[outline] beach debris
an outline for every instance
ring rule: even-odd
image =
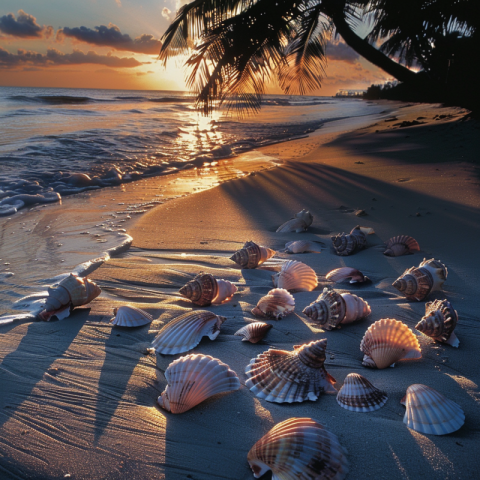
[[[236,263],[241,267],[247,269],[252,269],[262,264],[276,254],[276,251],[266,247],[258,245],[252,241],[247,241],[242,248],[234,253],[230,258],[230,259]]]
[[[459,341],[454,332],[456,326],[458,321],[458,314],[451,304],[448,300],[436,300],[425,304],[426,314],[417,324],[415,328],[419,331],[439,342],[446,343],[454,347],[458,348],[460,342]]]
[[[194,279],[190,281],[179,290],[180,294],[189,299],[194,303],[200,306],[207,306],[213,304],[221,304],[230,301],[237,290],[237,287],[229,281],[223,279],[217,280],[210,274],[199,273]]]
[[[363,283],[369,281],[368,277],[364,276],[362,272],[354,268],[348,267],[340,267],[342,268],[335,269],[331,271],[326,275],[326,279],[334,282],[339,283],[349,278],[351,284],[356,283]]]
[[[380,409],[388,401],[387,393],[376,388],[371,382],[361,375],[356,373],[350,373],[345,379],[344,383],[337,395],[337,402],[341,407],[351,411],[362,412],[368,412]]]
[[[365,210],[361,209],[354,211],[354,213],[355,215],[359,217],[364,216],[368,216],[368,214]]]
[[[261,322],[252,322],[238,330],[234,335],[243,336],[242,341],[248,341],[251,343],[257,343],[264,338],[267,333],[272,327],[272,325]]]
[[[403,421],[408,427],[420,433],[436,435],[445,435],[454,432],[461,428],[465,421],[465,416],[463,411],[458,404],[450,400],[434,389],[425,385],[419,384],[413,384],[408,387],[405,397],[401,400],[401,404],[405,405],[406,410]]]
[[[331,237],[333,246],[337,255],[342,256],[352,255],[355,251],[363,249],[366,245],[367,241],[366,234],[362,230],[360,226],[357,226],[351,230],[350,234],[343,233]]]
[[[189,351],[198,345],[204,336],[208,336],[211,340],[215,340],[220,333],[220,329],[226,318],[205,310],[197,310],[199,311],[188,312],[176,318],[165,325],[159,332],[156,338],[152,341],[152,346],[158,354],[172,355]]]
[[[295,214],[293,219],[289,220],[277,228],[276,232],[281,233],[295,232],[298,233],[306,231],[313,221],[313,215],[307,210],[303,209],[302,211]]]
[[[56,316],[59,320],[69,317],[71,311],[74,307],[84,305],[89,303],[101,293],[101,289],[92,281],[86,278],[82,278],[71,274],[58,283],[53,285],[48,288],[48,296],[45,303],[44,310],[37,315],[42,321],[49,321],[52,316]]]
[[[113,311],[114,317],[110,321],[114,326],[131,327],[136,327],[145,325],[153,321],[153,317],[148,313],[143,310],[133,306],[127,305],[116,308],[115,307]]]
[[[291,290],[298,291],[312,291],[317,287],[318,283],[317,275],[313,269],[304,263],[294,260],[289,260],[282,264],[282,265],[279,273],[272,275],[273,283],[275,287],[282,288],[291,291]]]
[[[394,237],[390,238],[386,243],[386,248],[384,252],[384,255],[393,257],[405,255],[412,254],[416,251],[420,251],[420,247],[417,241],[413,237],[405,235],[401,235]]]
[[[213,395],[238,390],[241,386],[237,375],[228,365],[213,357],[200,354],[191,354],[182,357],[171,363],[165,371],[165,377],[168,384],[157,400],[160,407],[175,414],[184,413]]]
[[[317,299],[305,308],[302,313],[321,325],[327,330],[331,330],[335,328],[340,324],[344,324],[351,323],[366,317],[371,314],[371,309],[368,303],[361,298],[353,294],[346,293],[340,294],[333,289],[325,288]]]
[[[302,402],[306,400],[316,401],[321,393],[337,393],[333,386],[335,379],[324,369],[324,363],[326,356],[327,339],[321,339],[302,345],[296,345],[293,352],[271,348],[251,360],[245,371],[248,378],[245,384],[256,396],[270,402],[283,403]]]
[[[413,331],[405,324],[400,321],[387,318],[375,322],[369,327],[362,340],[360,346],[360,350],[365,354],[362,362],[364,366],[381,369],[386,368],[389,366],[394,366],[397,361],[409,359],[418,359],[422,357],[420,345]]]
[[[315,253],[321,253],[321,248],[319,243],[314,241],[302,240],[295,241],[291,241],[286,243],[284,252],[293,254],[310,252]]]
[[[310,418],[297,418],[293,417],[277,424],[272,429],[253,445],[248,454],[247,459],[255,478],[260,478],[268,471],[272,470],[272,479],[279,480],[310,479],[322,479],[343,480],[348,472],[348,462],[345,451],[334,434],[325,429],[323,425]]]
[[[295,303],[295,298],[285,289],[281,288],[277,288],[269,291],[267,295],[261,298],[254,309],[250,310],[254,316],[279,320],[294,311]]]
[[[418,267],[412,267],[406,270],[392,285],[404,295],[407,299],[421,301],[426,298],[428,294],[441,289],[448,275],[448,271],[445,265],[438,260],[432,259],[428,260],[424,259]]]

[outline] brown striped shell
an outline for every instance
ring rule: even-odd
[[[350,283],[362,283],[368,280],[368,277],[364,276],[363,273],[356,269],[349,267],[343,267],[331,271],[326,275],[326,279],[334,282],[339,283],[346,279],[351,278]]]
[[[127,305],[114,309],[114,316],[109,322],[116,326],[129,327],[136,327],[145,325],[153,321],[153,317],[148,313],[136,307]]]
[[[286,316],[294,311],[295,303],[295,299],[286,289],[277,288],[269,291],[267,295],[261,298],[254,309],[250,312],[255,316],[263,318],[269,318],[279,320],[285,316]]]
[[[386,402],[388,400],[387,393],[376,388],[373,384],[360,374],[354,373],[350,373],[345,379],[344,383],[337,395],[337,402],[341,407],[351,411],[362,412],[367,412],[374,411],[382,407]]]
[[[248,341],[251,343],[257,343],[264,338],[267,333],[272,327],[272,325],[261,322],[252,322],[243,327],[237,331],[234,335],[243,336],[242,341]]]
[[[420,247],[417,241],[413,237],[405,235],[401,235],[399,236],[393,237],[386,242],[386,250],[384,251],[384,255],[395,257],[414,253],[416,251],[420,251]]]
[[[360,226],[355,226],[348,235],[344,233],[331,237],[333,246],[337,255],[341,256],[345,256],[353,254],[354,252],[363,248],[366,246],[367,239],[366,238],[366,234],[362,231]]]
[[[267,260],[275,255],[275,251],[269,248],[258,245],[252,241],[247,241],[241,249],[235,252],[230,258],[233,261],[238,264],[241,268],[251,269],[255,268],[263,263]]]
[[[272,276],[274,286],[285,289],[289,291],[312,291],[317,287],[318,283],[317,275],[313,269],[304,263],[294,260],[289,260],[282,264],[280,272]]]
[[[194,303],[200,306],[207,306],[212,304],[220,304],[230,301],[237,289],[235,285],[228,281],[223,279],[219,280],[215,279],[211,274],[200,273],[180,289],[180,294],[191,300]]]
[[[458,315],[448,300],[434,300],[436,301],[426,303],[426,314],[419,323],[415,327],[417,330],[439,342],[446,343],[458,348],[460,342],[459,341],[454,332],[456,326],[458,321]]]

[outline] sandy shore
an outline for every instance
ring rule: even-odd
[[[70,318],[61,322],[12,324],[0,328],[0,413],[0,477],[17,478],[248,479],[253,477],[245,457],[253,444],[276,423],[291,417],[309,416],[325,424],[348,451],[351,479],[474,479],[477,473],[479,377],[476,356],[479,344],[477,296],[480,258],[471,245],[479,235],[478,124],[465,118],[463,110],[412,104],[378,120],[376,124],[338,135],[342,127],[334,124],[301,140],[263,148],[262,153],[285,161],[280,167],[226,182],[214,188],[158,205],[125,229],[135,239],[129,252],[108,262],[90,276],[104,291],[88,308],[78,308]],[[218,357],[240,376],[241,390],[216,396],[185,413],[175,416],[156,407],[156,398],[167,386],[163,372],[179,355],[165,356],[145,354],[162,325],[193,307],[178,295],[178,289],[201,270],[236,283],[238,291],[231,302],[207,309],[228,318],[215,342],[205,338],[192,352]],[[340,409],[333,395],[322,395],[317,401],[280,405],[258,399],[245,386],[247,363],[270,346],[286,350],[322,337],[328,340],[326,367],[339,389],[348,373],[359,372],[388,394],[388,403],[378,411],[363,414]],[[449,269],[444,289],[428,298],[449,298],[460,318],[456,332],[461,342],[458,350],[418,335],[423,357],[383,371],[364,368],[359,344],[368,326],[381,318],[397,318],[413,328],[425,311],[425,302],[409,303],[390,285],[405,269],[420,263],[424,257],[440,259]],[[233,334],[252,317],[250,311],[272,287],[270,271],[239,269],[228,257],[248,239],[280,251],[287,241],[300,238],[323,242],[322,254],[277,254],[278,258],[297,259],[313,267],[320,281],[315,291],[295,293],[295,312],[274,324],[263,343],[252,345]],[[344,265],[358,268],[373,281],[366,286],[338,285],[338,291],[355,293],[369,302],[373,312],[367,319],[334,331],[324,331],[300,312],[327,286],[326,272]],[[464,408],[466,423],[458,432],[445,436],[424,435],[408,429],[402,422],[405,408],[399,403],[409,385],[416,383],[430,385]],[[366,249],[347,258],[334,255],[329,236],[352,229],[357,223],[375,229]],[[155,319],[149,326],[132,329],[112,328],[108,322],[113,306],[131,302],[151,313]],[[384,241],[403,233],[417,238],[422,252],[394,259],[382,255]],[[304,207],[315,216],[308,233],[274,233],[278,226]],[[353,212],[361,208],[368,214],[358,218]],[[415,119],[422,124],[403,127]]]

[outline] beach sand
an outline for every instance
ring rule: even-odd
[[[478,471],[479,369],[475,355],[479,349],[478,304],[479,256],[473,248],[479,235],[480,183],[478,175],[479,126],[460,109],[418,104],[396,106],[396,113],[378,119],[376,124],[341,133],[342,123],[328,126],[303,139],[263,148],[262,154],[285,161],[281,166],[228,181],[210,189],[156,206],[125,229],[134,238],[131,250],[107,262],[89,276],[103,288],[102,295],[85,308],[80,307],[65,321],[46,323],[15,323],[0,327],[0,477],[10,478],[253,479],[246,457],[251,446],[275,424],[292,417],[311,417],[325,424],[347,450],[350,467],[349,479],[476,479]],[[179,288],[201,271],[235,282],[239,289],[231,302],[206,309],[228,318],[215,342],[205,337],[190,353],[208,354],[228,364],[240,376],[241,390],[213,397],[185,413],[174,415],[156,407],[156,400],[167,384],[163,372],[177,356],[147,354],[147,349],[163,325],[183,313],[197,308],[178,294]],[[349,373],[360,373],[389,395],[386,405],[373,413],[358,413],[339,408],[334,395],[321,395],[318,400],[285,405],[262,401],[245,387],[245,368],[252,358],[272,347],[286,350],[322,337],[328,339],[326,370],[335,378],[337,391]],[[413,329],[425,312],[425,302],[409,302],[390,285],[407,267],[416,266],[425,258],[439,258],[449,269],[443,291],[431,294],[427,299],[448,298],[460,315],[456,333],[461,345],[458,349],[435,342],[417,332],[423,355],[420,360],[399,362],[394,368],[376,370],[363,367],[359,343],[370,324],[384,317],[400,320]],[[281,252],[286,241],[309,238],[323,243],[322,253],[292,254],[278,253],[275,258],[300,260],[315,269],[320,283],[314,291],[295,293],[295,312],[279,321],[267,321],[274,326],[260,344],[244,342],[233,334],[253,317],[250,311],[272,287],[270,270],[242,270],[228,258],[249,239]],[[350,292],[366,299],[373,310],[367,319],[326,332],[300,312],[330,284],[324,277],[330,270],[343,266],[357,267],[373,281],[366,285],[338,284],[336,290]],[[429,385],[460,405],[466,414],[465,426],[446,437],[421,434],[407,428],[402,421],[405,407],[399,403],[409,385],[417,383]],[[347,257],[336,256],[331,246],[331,235],[349,231],[358,224],[375,229],[366,249]],[[149,325],[133,329],[110,327],[112,307],[127,303],[134,304],[150,312],[155,320]],[[383,256],[383,242],[403,233],[418,240],[421,252],[396,258]],[[315,216],[307,233],[275,233],[277,227],[305,207]],[[401,126],[422,116],[419,125]],[[355,211],[361,209],[368,214],[357,218]]]

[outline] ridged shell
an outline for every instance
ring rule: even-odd
[[[407,299],[421,301],[432,291],[440,290],[448,275],[448,271],[445,265],[439,261],[433,259],[425,260],[417,267],[412,267],[404,272],[392,285],[401,292]]]
[[[250,240],[244,244],[243,248],[235,252],[230,258],[233,261],[243,268],[250,269],[256,268],[256,267],[275,255],[276,251],[266,247],[260,246]]]
[[[373,384],[360,374],[352,373],[346,377],[343,385],[337,395],[337,402],[341,407],[351,411],[362,412],[368,412],[377,410],[383,406],[386,402],[388,400],[387,393],[376,388]]]
[[[367,241],[366,239],[366,235],[361,229],[361,227],[357,226],[347,235],[344,233],[331,237],[333,246],[337,255],[342,256],[346,256],[352,254],[357,250],[359,250],[365,247]]]
[[[337,393],[332,384],[335,383],[335,379],[325,370],[324,365],[327,340],[322,339],[299,346],[294,346],[294,352],[282,350],[270,349],[251,360],[245,371],[248,378],[245,384],[256,396],[271,402],[282,403],[302,402],[306,400],[317,400],[321,393]]]
[[[153,317],[148,313],[138,308],[128,305],[114,309],[114,317],[110,321],[113,325],[125,327],[136,327],[140,326],[145,325],[153,321]]]
[[[191,300],[194,303],[200,306],[207,306],[213,304],[220,304],[229,301],[237,290],[236,286],[230,282],[222,279],[218,280],[214,278],[212,274],[204,274],[199,274],[179,290],[180,294]]]
[[[404,255],[411,254],[416,251],[420,251],[420,247],[417,241],[413,237],[405,235],[401,235],[399,236],[393,237],[386,242],[386,250],[384,251],[384,255],[395,257]]]
[[[272,276],[274,287],[283,288],[290,291],[312,291],[317,287],[318,283],[317,275],[313,269],[307,265],[301,262],[293,260],[289,260],[282,264],[280,272]]]
[[[317,242],[305,240],[298,240],[296,241],[290,241],[285,244],[285,253],[293,253],[291,254],[310,252],[317,253],[321,253],[321,249],[319,243]]]
[[[343,267],[331,271],[326,275],[326,279],[334,282],[339,283],[346,279],[351,278],[350,283],[363,283],[369,279],[363,275],[363,273],[356,269],[348,267]]]
[[[278,320],[294,311],[295,303],[294,297],[285,289],[276,288],[269,291],[267,295],[261,298],[254,309],[252,309],[251,313],[256,316]]]
[[[262,322],[252,322],[238,330],[234,335],[243,336],[242,341],[248,341],[251,343],[257,343],[264,338],[268,331],[273,326]]]
[[[283,233],[294,232],[298,233],[306,231],[308,227],[307,223],[303,220],[299,218],[295,218],[290,220],[289,220],[277,228],[276,232],[279,233]]]
[[[221,326],[227,318],[216,315],[208,311],[200,310],[186,313],[176,318],[165,325],[159,332],[157,336],[152,343],[157,353],[171,355],[186,352],[197,346],[200,342],[203,336],[208,336],[212,341],[219,335]]]
[[[401,322],[394,319],[386,319],[378,320],[370,326],[364,336],[360,345],[360,349],[364,354],[363,365],[380,369],[393,365],[397,362],[404,359],[417,359],[422,357],[420,345],[415,335],[409,327]]]
[[[212,304],[222,304],[227,302],[231,300],[238,289],[235,285],[228,281],[223,279],[217,280],[218,290],[217,296],[212,300]]]
[[[240,389],[240,382],[236,373],[225,364],[219,360],[210,356],[192,354],[180,358],[171,363],[165,371],[165,375],[168,385],[157,401],[160,407],[172,413],[177,414],[187,411],[215,394],[234,391]]]
[[[261,478],[267,471],[272,470],[272,480],[343,480],[348,472],[348,462],[346,458],[346,452],[335,435],[327,430],[318,422],[310,418],[291,418],[276,425],[250,449],[247,458],[255,478]]]
[[[436,301],[426,303],[426,314],[419,323],[415,327],[417,330],[439,342],[446,343],[458,348],[460,342],[456,336],[454,330],[458,321],[458,315],[448,300],[434,300]]]
[[[413,384],[407,388],[406,396],[400,402],[406,406],[406,410],[403,421],[409,428],[424,434],[443,435],[451,433],[457,430],[464,424],[465,418],[464,412],[459,405],[445,397],[433,388],[420,384]]]
[[[313,222],[313,216],[310,212],[305,209],[302,210],[294,215],[295,218],[303,220],[306,223],[307,227],[311,225]]]

